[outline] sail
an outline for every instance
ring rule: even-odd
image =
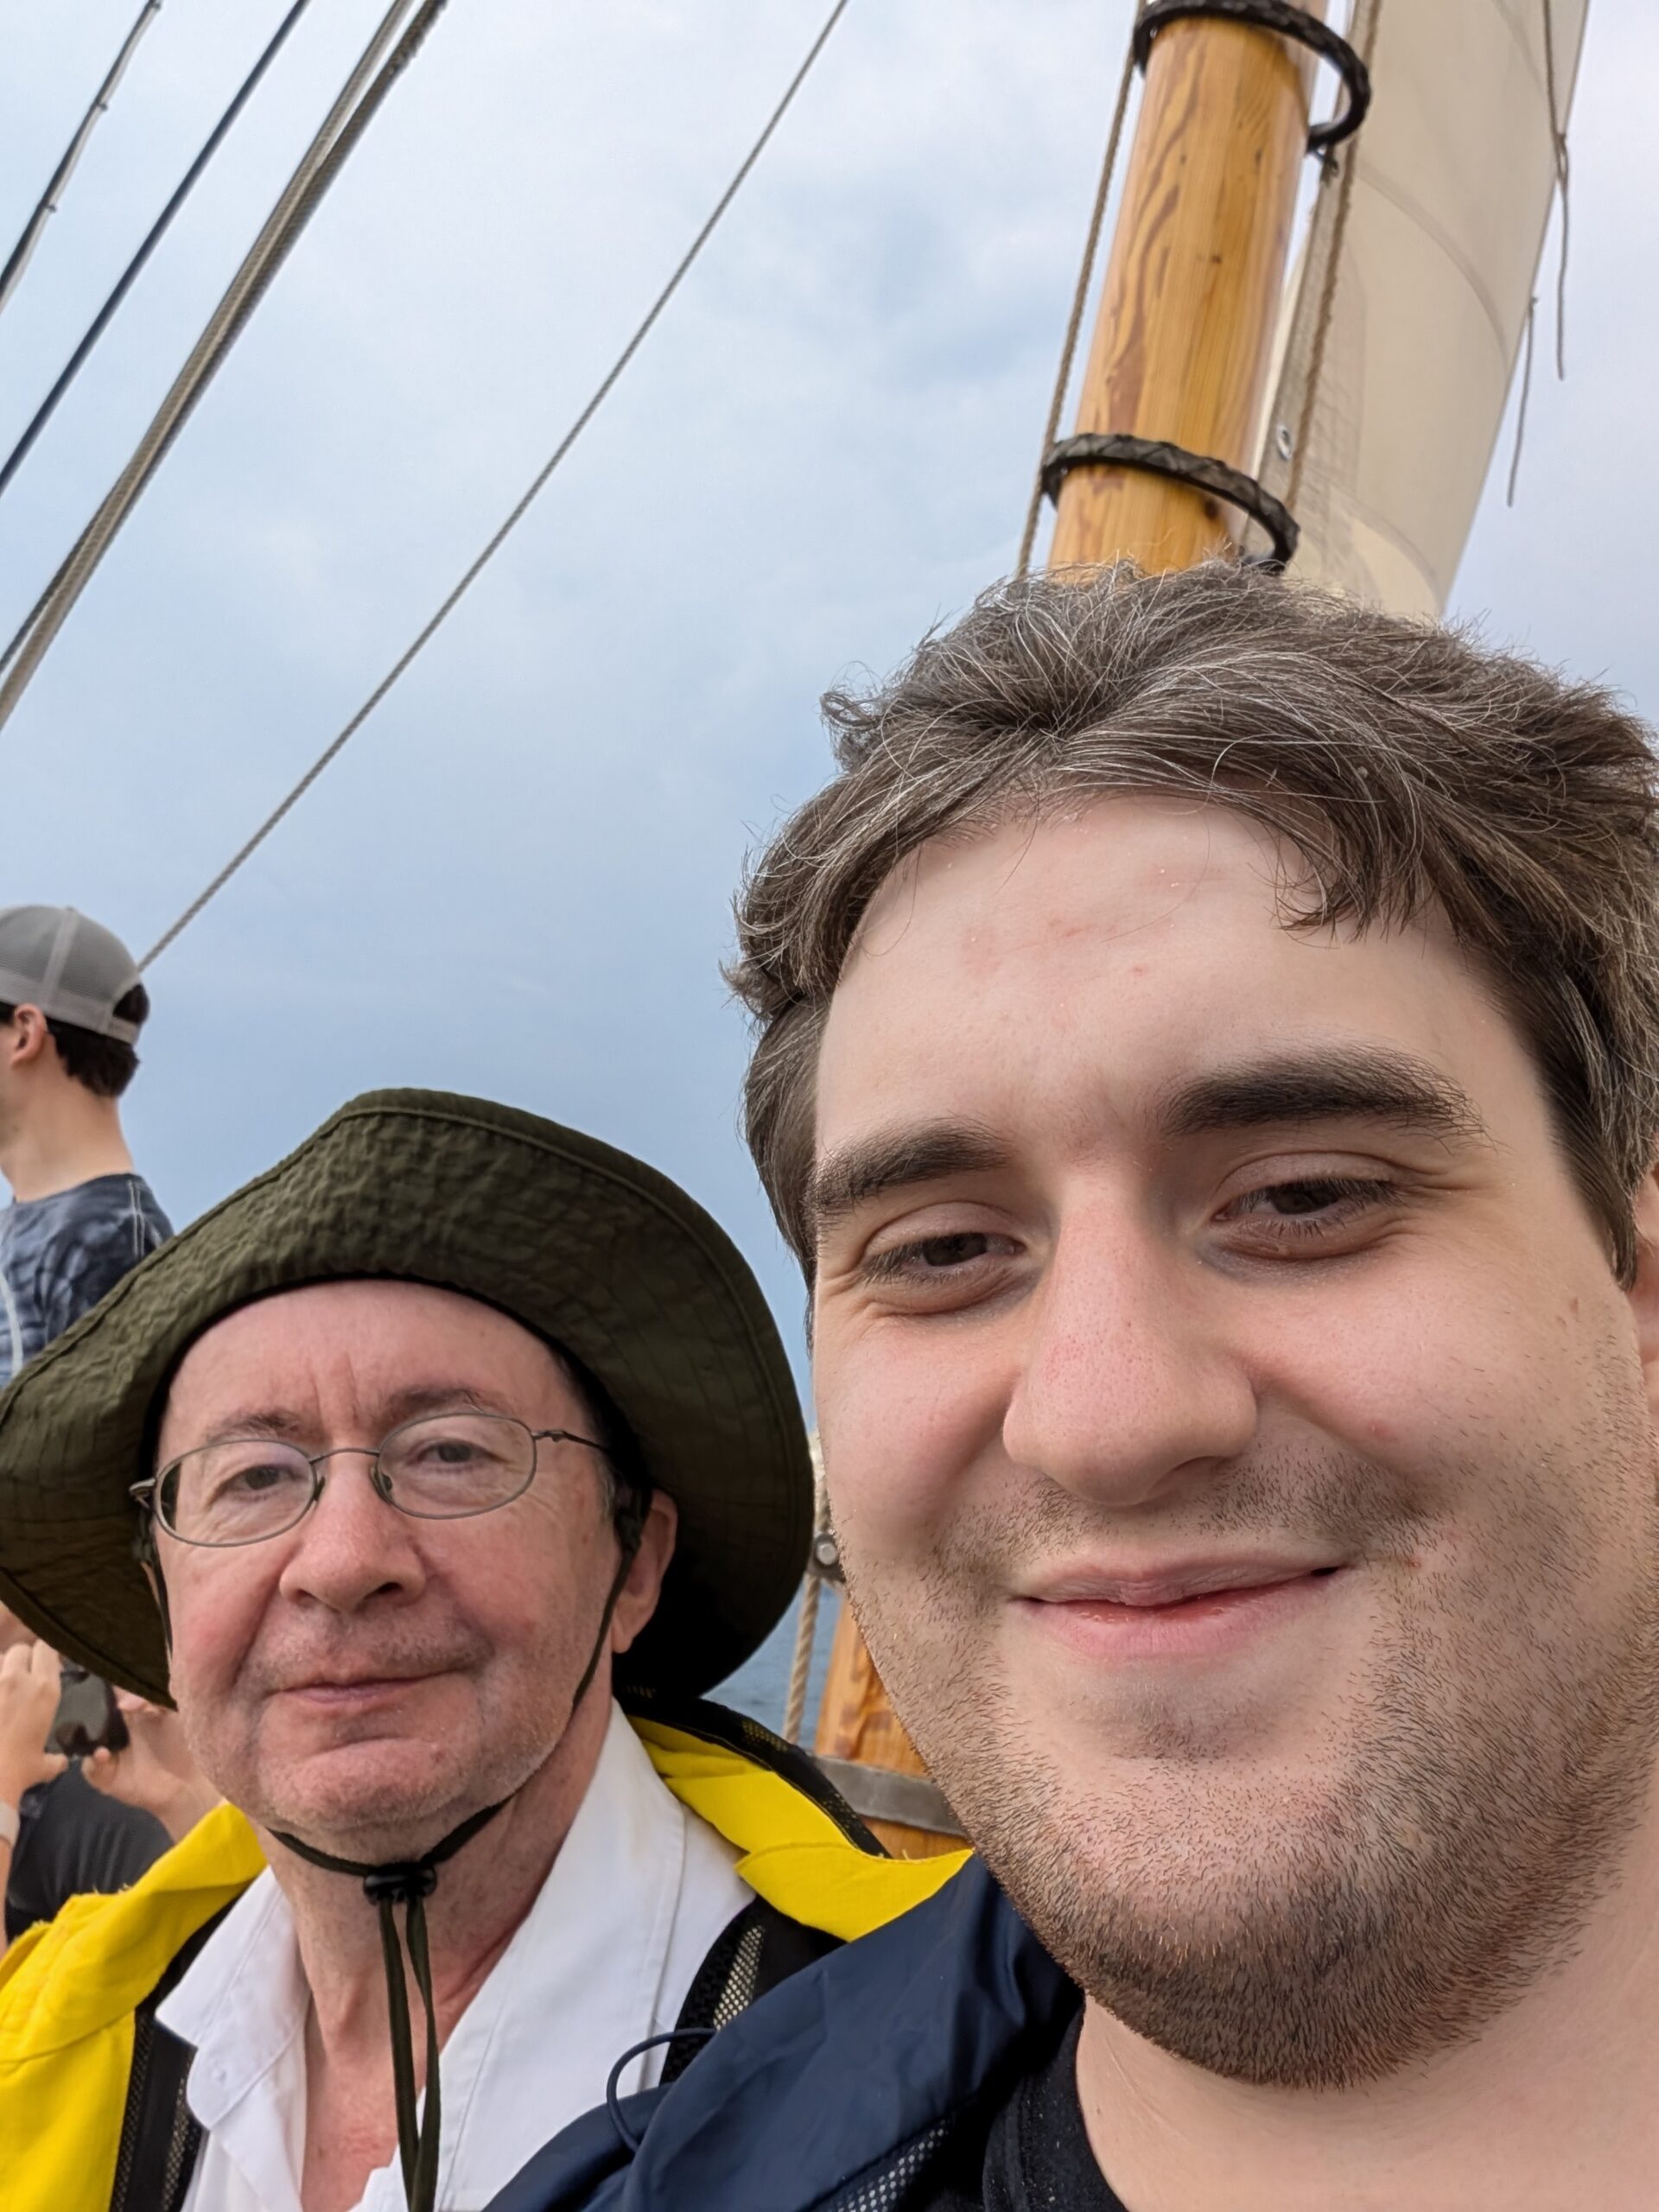
[[[1321,184],[1298,282],[1290,289],[1278,375],[1263,425],[1260,478],[1291,507],[1303,531],[1294,573],[1402,612],[1436,615],[1445,606],[1484,481],[1526,326],[1557,175],[1556,127],[1564,132],[1581,48],[1588,0],[1357,0],[1350,37],[1370,63],[1375,93],[1368,119]],[[1554,123],[1545,37],[1552,40]],[[1539,302],[1541,349],[1549,308]]]

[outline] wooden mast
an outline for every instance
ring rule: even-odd
[[[1303,48],[1254,24],[1195,16],[1167,22],[1152,42],[1140,113],[1076,425],[1079,432],[1121,431],[1172,442],[1249,473],[1265,395],[1308,124],[1313,66]],[[1239,518],[1210,494],[1137,469],[1094,464],[1071,471],[1061,488],[1050,565],[1098,564],[1128,556],[1149,569],[1171,570],[1234,549]],[[889,1704],[848,1607],[837,1621],[815,1747],[820,1754],[918,1776],[926,1769]],[[888,1848],[912,1857],[957,1847],[957,1840],[874,1820]]]
[[[1077,420],[1078,432],[1117,431],[1167,442],[1252,474],[1306,138],[1311,66],[1306,50],[1253,25],[1196,16],[1167,22],[1151,46],[1145,91]],[[1073,470],[1062,485],[1050,563],[1052,567],[1132,557],[1151,570],[1175,569],[1233,549],[1238,518],[1207,493],[1141,470],[1097,466]]]

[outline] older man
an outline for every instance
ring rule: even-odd
[[[1651,735],[1606,696],[1437,630],[1221,566],[1181,577],[1039,578],[992,594],[874,697],[836,702],[842,773],[779,833],[745,894],[739,982],[760,1020],[749,1122],[760,1171],[812,1283],[817,1396],[830,1494],[855,1608],[894,1701],[984,1859],[920,1911],[781,1988],[660,2100],[626,2183],[549,2159],[500,2209],[589,2202],[639,2212],[1500,2212],[1650,2207],[1659,2164],[1659,802]]]
[[[753,1278],[715,1224],[664,1178],[587,1137],[480,1101],[394,1091],[357,1100],[284,1162],[166,1246],[22,1375],[0,1405],[0,1590],[44,1637],[141,1694],[175,1698],[196,1760],[229,1802],[124,1896],[76,1901],[0,1967],[0,2200],[10,2212],[338,2212],[480,2206],[562,2122],[606,2094],[672,2072],[761,1987],[925,1893],[938,1876],[885,1862],[802,1757],[697,1698],[761,1641],[797,1583],[810,1510],[805,1443],[786,1363]],[[623,1681],[636,1702],[638,1734],[612,1697]]]

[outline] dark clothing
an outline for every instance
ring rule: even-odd
[[[45,1198],[15,1203],[0,1214],[0,1386],[98,1301],[130,1270],[172,1233],[147,1183],[134,1173],[98,1177]]]
[[[111,1893],[134,1883],[169,1846],[166,1831],[152,1815],[103,1796],[73,1766],[53,1781],[26,1791],[19,1808],[20,1832],[13,1850],[5,1896],[4,1923],[8,1943],[40,1921],[52,1919],[69,1897],[84,1892]]]
[[[43,1198],[15,1203],[0,1214],[0,1386],[99,1300],[123,1276],[172,1233],[145,1180],[133,1173],[96,1177]],[[4,1922],[8,1942],[38,1921],[53,1919],[70,1897],[82,1892],[111,1892],[133,1883],[169,1847],[166,1832],[152,1816],[103,1796],[73,1767],[54,1780],[25,1793],[6,1887]]]
[[[1016,2160],[1033,2128],[1048,2125],[1046,2101],[1032,2111],[1015,2098],[1020,2084],[1044,2072],[1077,2012],[1078,1993],[1018,1916],[985,1867],[972,1861],[931,1901],[791,1977],[722,2031],[672,2086],[621,2101],[622,2130],[601,2109],[563,2132],[498,2196],[489,2212],[944,2212],[952,2171],[971,2179],[1013,2142]],[[1082,2212],[1106,2212],[1115,2200],[1100,2195],[1066,2199]],[[1007,2206],[985,2196],[958,2196],[966,2207]]]
[[[937,2174],[915,2199],[915,2212],[1125,2212],[1122,2204],[1102,2176],[1086,2133],[1076,2081],[1076,2057],[1083,2014],[1080,2006],[1057,2052],[1045,2065],[1020,2082],[985,2130],[964,2126],[943,2152]]]

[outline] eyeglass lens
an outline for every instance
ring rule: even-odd
[[[402,1511],[420,1517],[445,1518],[473,1516],[508,1502],[527,1486],[534,1471],[536,1445],[531,1432],[513,1416],[457,1412],[427,1417],[403,1425],[385,1439],[378,1452],[379,1485]],[[241,1544],[276,1535],[296,1524],[308,1509],[315,1489],[311,1462],[297,1446],[269,1439],[219,1442],[186,1452],[164,1472],[157,1499],[162,1523],[183,1541],[208,1544]]]

